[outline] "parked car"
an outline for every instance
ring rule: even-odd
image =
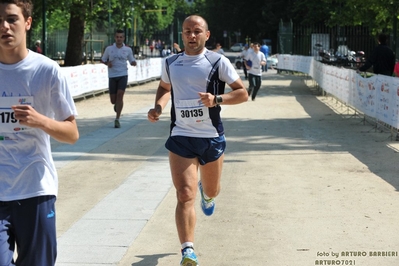
[[[273,56],[269,57],[267,59],[267,67],[270,68],[276,68],[277,66],[278,61],[277,57]]]
[[[241,56],[237,56],[234,61],[234,63],[237,69],[241,69],[243,66],[243,62]]]
[[[230,47],[230,49],[231,51],[236,52],[241,52],[244,48],[244,44],[242,43],[236,43],[234,44]]]

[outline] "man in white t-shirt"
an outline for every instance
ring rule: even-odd
[[[16,0],[12,1],[0,0],[0,28],[1,32],[0,45],[0,187],[0,265],[20,265],[51,266],[55,265],[57,251],[55,203],[58,191],[58,177],[51,153],[50,136],[58,141],[73,144],[78,140],[79,135],[75,119],[77,112],[69,90],[68,83],[56,62],[40,54],[27,49],[26,44],[26,36],[32,25],[32,17],[33,3],[29,0]]]
[[[101,61],[108,66],[109,88],[110,101],[114,106],[114,110],[116,113],[116,117],[114,123],[114,128],[120,128],[120,124],[119,120],[123,107],[123,99],[125,91],[127,86],[128,78],[128,71],[127,60],[132,66],[136,66],[136,61],[133,55],[132,49],[124,44],[125,36],[123,30],[117,30],[114,37],[116,42],[112,45],[106,48],[102,57]]]
[[[245,58],[246,59],[245,64],[249,74],[248,76],[249,84],[248,95],[251,96],[253,102],[255,99],[258,91],[261,85],[262,77],[262,66],[266,65],[266,59],[265,55],[261,52],[260,51],[260,44],[256,42],[254,42],[252,47],[253,51],[248,53]],[[248,61],[252,62],[250,63],[252,64],[248,64]],[[252,92],[252,97],[251,95]]]
[[[155,107],[149,110],[148,115],[149,121],[154,122],[158,121],[162,111],[171,98],[172,103],[171,114],[171,128],[170,135],[165,145],[169,152],[169,160],[173,182],[176,189],[177,205],[175,212],[177,230],[181,245],[182,259],[180,265],[185,266],[195,266],[199,264],[194,251],[194,235],[196,219],[194,204],[198,187],[201,195],[201,208],[205,215],[212,215],[215,208],[214,198],[220,193],[220,182],[226,143],[223,126],[220,115],[221,105],[230,105],[237,104],[247,101],[248,95],[245,88],[234,67],[225,56],[206,49],[205,44],[210,35],[206,21],[202,17],[193,15],[185,19],[183,23],[182,36],[185,51],[167,58],[163,67],[161,79],[158,88],[155,101]],[[232,91],[225,92],[224,88],[227,82]],[[201,172],[198,183],[198,168]]]

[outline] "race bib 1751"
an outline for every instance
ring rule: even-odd
[[[29,105],[33,106],[33,96],[22,96],[20,97],[0,97],[0,133],[15,133],[19,132],[23,130],[29,130],[29,127],[21,126],[18,121],[15,117],[13,109],[10,107],[13,105]]]

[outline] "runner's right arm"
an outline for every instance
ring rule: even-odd
[[[154,108],[150,109],[148,113],[148,120],[151,122],[155,122],[159,120],[159,117],[162,113],[162,111],[168,102],[170,98],[171,88],[171,84],[165,82],[161,79],[157,90]]]

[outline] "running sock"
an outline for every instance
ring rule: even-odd
[[[209,197],[204,193],[203,194],[204,198],[206,201],[209,201],[213,199]]]
[[[186,242],[181,245],[182,246],[182,250],[184,250],[184,249],[189,247],[192,248],[193,248],[193,242]]]

